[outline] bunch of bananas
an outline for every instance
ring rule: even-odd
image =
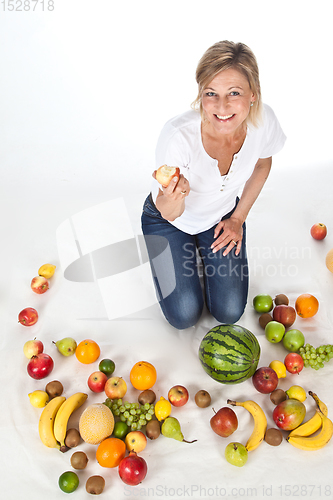
[[[287,438],[288,442],[299,449],[312,451],[323,448],[330,440],[333,434],[333,423],[328,417],[328,410],[326,404],[321,401],[316,394],[309,390],[309,395],[311,395],[315,401],[317,406],[316,412],[311,419],[290,432]],[[321,429],[319,433],[315,435],[312,434]]]
[[[267,421],[265,413],[262,409],[255,401],[249,400],[242,402],[238,402],[227,399],[227,403],[233,406],[242,406],[250,412],[254,419],[254,429],[245,446],[248,451],[252,451],[258,447],[264,439],[267,426]]]
[[[65,443],[68,421],[72,413],[81,406],[87,399],[88,395],[81,392],[79,392],[74,394],[67,399],[62,396],[55,397],[48,402],[41,414],[39,422],[39,433],[42,443],[49,448],[56,448],[63,452],[67,450]]]

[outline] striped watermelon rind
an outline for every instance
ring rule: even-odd
[[[239,325],[228,324],[230,325],[219,325],[211,329],[204,337],[201,342],[199,349],[199,358],[203,367],[207,374],[217,381],[224,384],[238,384],[250,378],[256,371],[260,356],[260,346],[257,339],[253,333]]]

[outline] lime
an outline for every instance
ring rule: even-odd
[[[130,429],[126,422],[118,421],[115,424],[113,432],[113,436],[117,438],[122,439],[126,436]]]
[[[79,479],[77,475],[77,474],[72,471],[69,471],[65,472],[60,476],[58,481],[60,489],[64,492],[69,493],[74,492],[77,488],[79,484]]]
[[[99,364],[99,370],[109,376],[114,372],[115,368],[115,362],[110,359],[103,359]]]

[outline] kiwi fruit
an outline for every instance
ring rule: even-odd
[[[65,441],[65,446],[66,444],[67,448],[72,448],[77,447],[81,440],[80,434],[78,430],[74,428],[71,428],[67,430]]]
[[[152,440],[156,439],[160,436],[161,430],[161,426],[159,421],[157,420],[151,420],[147,423],[146,428],[146,434],[148,438]]]
[[[156,398],[156,394],[151,390],[146,390],[142,392],[141,392],[138,397],[138,402],[142,405],[147,404],[145,403],[152,404],[155,402]]]
[[[88,458],[86,454],[85,453],[81,451],[77,451],[72,454],[70,461],[73,468],[79,470],[85,469],[85,466],[86,468],[88,462]]]
[[[105,481],[103,477],[98,475],[93,476],[89,477],[86,483],[86,491],[91,494],[97,495],[102,493],[104,489],[105,485]]]
[[[283,436],[280,430],[275,428],[270,428],[266,430],[265,436],[264,438],[267,443],[272,446],[276,446],[280,445],[283,439]]]
[[[277,405],[283,401],[287,400],[287,396],[286,392],[281,389],[275,389],[270,395],[270,400],[271,400],[273,404]]]
[[[63,392],[63,385],[58,381],[51,381],[46,385],[45,390],[49,396],[50,399],[60,396]]]
[[[197,392],[195,396],[195,401],[198,407],[203,408],[204,408],[208,407],[211,403],[211,397],[209,393],[208,392],[204,390],[201,390]]]
[[[289,301],[288,297],[284,294],[279,294],[274,298],[275,305],[289,305]]]
[[[271,314],[267,313],[263,313],[259,318],[259,325],[264,329],[269,322],[273,320]]]

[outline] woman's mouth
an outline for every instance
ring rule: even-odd
[[[223,116],[216,114],[215,113],[216,118],[221,121],[226,121],[230,119],[235,115],[233,114]]]

